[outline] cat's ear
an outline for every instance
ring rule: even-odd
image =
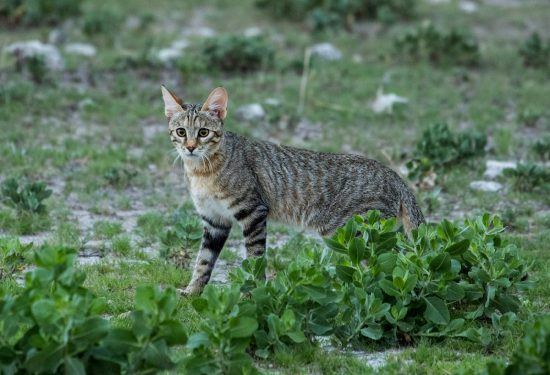
[[[163,85],[161,85],[161,89],[164,103],[165,107],[165,115],[169,118],[173,117],[176,113],[184,111],[182,106],[184,101],[178,97],[170,91]]]
[[[200,110],[204,112],[209,112],[210,114],[223,120],[226,116],[227,113],[228,95],[226,91],[223,87],[217,87],[210,93],[207,99]]]

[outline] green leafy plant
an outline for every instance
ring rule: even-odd
[[[101,8],[95,10],[89,11],[84,14],[82,28],[83,33],[89,36],[104,35],[112,39],[122,24],[122,15],[111,9],[107,8]]]
[[[224,72],[239,72],[244,73],[253,72],[262,69],[269,68],[273,63],[275,53],[273,48],[261,37],[249,37],[234,35],[228,35],[209,39],[205,41],[202,50],[202,55],[207,66],[214,69],[218,69]]]
[[[290,262],[277,269],[273,279],[265,280],[267,261],[264,257],[244,261],[242,266],[231,273],[232,287],[222,289],[208,285],[203,296],[192,304],[199,313],[208,315],[208,319],[198,332],[190,338],[188,346],[191,351],[186,361],[193,370],[205,372],[209,369],[224,369],[229,372],[234,363],[248,363],[244,356],[247,342],[256,357],[267,358],[273,351],[315,340],[319,336],[333,336],[344,346],[382,340],[389,342],[410,342],[422,337],[442,338],[447,337],[465,338],[486,346],[507,335],[517,319],[516,314],[521,304],[516,294],[531,285],[525,281],[528,265],[520,258],[517,247],[505,242],[501,236],[504,229],[498,218],[487,214],[458,226],[446,221],[434,226],[421,225],[410,239],[397,231],[395,219],[383,220],[376,210],[364,217],[356,216],[327,241],[328,248],[321,249],[319,244],[305,247]],[[231,326],[243,334],[235,344],[232,340]]]
[[[176,365],[169,355],[169,346],[185,344],[187,336],[181,323],[170,319],[176,306],[176,293],[172,288],[162,292],[157,288],[146,286],[138,287],[136,294],[136,310],[132,311],[130,328],[117,328],[100,315],[104,310],[103,300],[97,298],[84,286],[85,274],[73,267],[76,250],[69,248],[45,246],[34,253],[36,269],[26,274],[24,289],[17,294],[0,296],[0,368],[3,373],[69,373],[82,374],[98,370],[110,373],[132,373],[141,374],[172,368]]]
[[[478,64],[480,59],[478,43],[471,37],[455,30],[451,30],[447,32],[441,31],[434,27],[430,22],[419,27],[394,40],[395,51],[401,56],[405,56],[415,61],[425,60],[436,65],[450,66],[454,65],[473,66]]]
[[[448,125],[443,123],[439,123],[429,127],[423,132],[421,137],[416,146],[413,159],[406,164],[409,170],[409,177],[413,179],[421,180],[429,173],[458,163],[470,158],[484,155],[487,142],[487,138],[484,134],[473,131],[458,133],[452,132]]]
[[[537,156],[543,161],[547,161],[550,160],[550,136],[546,136],[539,139],[532,145],[532,149]]]
[[[8,23],[16,25],[21,24],[30,26],[41,25],[50,25],[57,24],[69,17],[79,15],[81,11],[81,0],[7,0],[0,3],[0,20],[5,19]]]
[[[384,22],[394,22],[399,19],[405,19],[412,18],[415,12],[416,0],[347,0],[343,1],[339,0],[306,0],[300,1],[284,0],[280,1],[274,0],[256,0],[257,6],[268,11],[272,15],[278,18],[290,19],[300,22],[306,22],[312,25],[314,29],[319,30],[329,28],[351,28],[357,19],[377,19]]]
[[[178,210],[174,215],[172,228],[161,234],[161,248],[160,255],[165,258],[173,262],[177,265],[183,267],[189,263],[190,259],[190,252],[194,250],[199,244],[202,238],[203,230],[203,226],[199,219],[194,216],[190,215],[183,210]]]
[[[106,171],[103,176],[106,182],[110,185],[116,188],[120,189],[125,188],[131,185],[131,184],[138,174],[138,173],[135,169],[128,167],[113,167]]]
[[[519,52],[523,59],[523,63],[525,67],[538,68],[546,68],[550,67],[550,40],[544,41],[538,33],[533,33],[524,43],[521,47]]]
[[[520,374],[541,375],[550,373],[550,315],[544,315],[537,318],[531,323],[527,324],[525,330],[525,335],[520,342],[519,346],[507,364],[501,361],[491,361],[483,373],[489,375],[509,375]]]
[[[246,374],[257,373],[252,365],[251,359],[245,352],[249,345],[251,338],[258,326],[255,316],[255,309],[253,304],[247,301],[241,300],[241,296],[238,286],[227,288],[217,288],[209,284],[205,289],[201,297],[193,301],[193,308],[205,318],[198,332],[190,336],[186,347],[191,352],[184,362],[187,372],[195,374],[209,374],[213,373],[226,374]]]
[[[32,244],[22,245],[18,239],[8,238],[0,238],[0,281],[8,277],[13,277],[15,274],[23,269],[26,263],[26,259],[31,248],[32,248]]]
[[[545,193],[546,192],[550,192],[550,169],[545,166],[532,163],[520,163],[514,168],[508,168],[503,171],[504,175],[512,180],[514,188],[519,191],[527,192],[538,191]]]
[[[0,192],[3,203],[15,209],[20,212],[25,212],[41,214],[46,213],[46,207],[43,202],[46,199],[51,196],[52,192],[51,190],[47,188],[45,183],[40,181],[36,182],[26,182],[20,186],[16,179],[11,178],[4,181],[2,184]]]

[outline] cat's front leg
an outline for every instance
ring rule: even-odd
[[[198,253],[191,280],[187,287],[182,293],[186,295],[200,294],[209,280],[216,261],[230,233],[231,227],[231,222],[219,222],[203,216],[204,231],[200,249]]]
[[[242,209],[235,214],[235,217],[239,222],[242,227],[247,253],[247,257],[257,256],[261,256],[265,253],[266,247],[266,240],[267,234],[266,229],[268,212],[269,212],[267,207],[263,205],[257,205],[250,208]]]

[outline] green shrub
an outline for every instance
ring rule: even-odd
[[[128,167],[112,167],[106,171],[103,175],[104,179],[109,185],[118,189],[122,189],[130,186],[134,179],[137,177],[138,173],[134,168]]]
[[[97,239],[110,239],[119,234],[123,232],[123,228],[121,222],[111,221],[98,221],[93,224],[94,236]]]
[[[22,270],[26,262],[29,251],[32,247],[32,244],[22,245],[18,239],[0,238],[0,280],[9,277],[13,277],[18,272]]]
[[[178,210],[174,215],[172,228],[162,233],[160,239],[161,245],[160,256],[171,261],[179,267],[183,267],[187,266],[190,260],[190,252],[196,249],[202,239],[203,231],[203,227],[201,221],[195,217],[182,210]]]
[[[103,35],[109,38],[113,38],[120,27],[123,19],[121,14],[111,9],[105,8],[101,8],[92,11],[86,12],[83,19],[82,29],[83,33],[89,36]]]
[[[275,51],[262,37],[249,37],[234,35],[227,35],[206,40],[202,49],[202,54],[204,58],[206,65],[213,69],[217,69],[224,72],[236,72],[247,73],[270,67],[273,63]]]
[[[532,146],[532,148],[535,153],[539,158],[539,159],[543,161],[547,161],[550,160],[550,136],[547,135],[537,140]]]
[[[5,0],[0,3],[0,20],[5,19],[8,23],[16,25],[19,24],[34,26],[35,25],[50,25],[57,24],[70,17],[79,15],[81,11],[81,6],[82,0]]]
[[[299,1],[287,0],[256,0],[257,6],[267,11],[275,17],[310,23],[314,29],[318,30],[332,27],[339,28],[345,27],[350,29],[355,21],[359,19],[377,19],[384,22],[393,22],[399,19],[413,18],[415,12],[416,0],[303,0]]]
[[[84,286],[85,274],[74,268],[75,249],[56,247],[44,247],[35,252],[34,259],[37,268],[26,275],[24,288],[17,294],[0,295],[0,372],[5,373],[74,373],[78,374],[102,372],[107,373],[149,373],[174,368],[175,362],[169,357],[169,347],[185,343],[187,337],[181,323],[171,319],[176,306],[175,289],[169,288],[162,293],[158,287],[143,286],[137,287],[135,303],[136,308],[131,314],[129,328],[118,328],[101,316],[105,303],[96,297]]]
[[[470,158],[484,155],[487,142],[487,138],[484,134],[473,131],[458,133],[452,132],[447,124],[439,123],[429,127],[423,132],[421,137],[417,144],[412,160],[407,163],[410,178],[421,180],[424,176],[432,171],[447,167],[463,161]]]
[[[451,30],[447,32],[441,31],[436,28],[430,23],[420,26],[415,30],[395,39],[394,43],[394,47],[397,53],[401,56],[407,57],[415,61],[427,61],[436,65],[450,66],[454,65],[473,66],[478,64],[480,59],[478,42],[472,37],[455,30]]]
[[[52,191],[46,187],[45,183],[40,181],[36,182],[26,182],[20,186],[16,179],[11,178],[6,180],[3,182],[0,190],[2,202],[7,205],[14,208],[19,212],[23,212],[43,214],[47,211],[43,201],[52,195]]]
[[[31,57],[18,58],[16,66],[17,71],[21,73],[26,73],[34,83],[41,84],[48,81],[49,76],[48,69],[45,62],[44,58],[41,56],[29,56]]]
[[[523,63],[525,67],[538,68],[546,68],[550,67],[550,40],[545,42],[538,33],[533,33],[524,43],[520,49],[520,54],[523,59]]]
[[[301,250],[290,263],[276,270],[272,280],[265,280],[266,262],[265,257],[243,261],[242,267],[231,272],[232,285],[223,289],[209,284],[201,297],[192,302],[197,312],[207,316],[207,320],[188,342],[189,356],[185,362],[191,372],[203,372],[209,368],[219,372],[239,365],[248,366],[246,351],[252,349],[257,357],[266,358],[275,350],[314,340],[318,336],[332,336],[345,345],[383,341],[396,344],[402,341],[417,340],[422,337],[452,337],[468,339],[486,346],[509,333],[516,320],[516,313],[521,305],[517,293],[531,285],[525,281],[528,266],[520,257],[518,249],[502,238],[503,227],[500,220],[487,214],[458,226],[446,221],[434,226],[421,225],[410,239],[396,231],[396,219],[382,220],[376,210],[365,217],[356,216],[326,242],[329,248],[321,249],[319,245],[312,245]]]
[[[550,169],[545,166],[532,163],[526,163],[524,164],[520,163],[514,168],[508,168],[503,171],[504,175],[512,180],[514,188],[519,191],[528,192],[539,191],[545,193],[550,192]]]
[[[517,375],[522,374],[537,375],[550,374],[550,315],[544,315],[539,317],[533,322],[527,325],[524,331],[525,335],[520,342],[519,346],[508,363],[497,361],[492,361],[488,364],[484,374],[491,375]]]

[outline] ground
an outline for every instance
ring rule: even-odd
[[[488,1],[484,2],[420,1],[417,19],[388,26],[372,21],[358,23],[353,31],[309,33],[303,25],[272,19],[250,1],[138,1],[114,3],[112,7],[123,20],[119,29],[107,34],[87,36],[80,32],[79,20],[55,29],[66,41],[92,43],[98,50],[92,58],[63,52],[64,69],[50,72],[47,81],[38,85],[14,68],[14,58],[2,48],[0,64],[0,181],[13,177],[44,181],[54,192],[46,201],[49,216],[33,221],[31,231],[14,221],[10,207],[0,205],[0,236],[19,237],[22,242],[32,242],[37,246],[46,241],[79,247],[88,287],[108,301],[108,315],[119,318],[132,307],[135,286],[143,282],[183,288],[190,278],[190,263],[179,267],[159,255],[161,237],[176,210],[188,216],[194,215],[179,162],[175,163],[162,106],[160,87],[161,82],[190,102],[202,103],[212,88],[222,84],[229,93],[230,102],[226,126],[229,130],[266,140],[322,151],[360,153],[401,170],[425,127],[444,121],[454,130],[478,130],[488,135],[487,155],[447,169],[435,189],[415,191],[428,220],[459,220],[484,212],[500,214],[508,228],[506,236],[521,248],[526,258],[535,261],[530,276],[537,286],[525,296],[528,311],[550,312],[550,200],[548,194],[517,192],[506,178],[495,177],[504,187],[497,192],[472,191],[470,182],[484,179],[486,160],[518,161],[535,159],[531,145],[550,130],[549,109],[550,88],[547,69],[525,69],[517,49],[534,30],[548,39],[550,8],[544,1]],[[490,358],[508,358],[522,332],[515,332],[489,351],[463,340],[421,341],[411,347],[334,349],[328,342],[295,352],[277,353],[273,361],[257,363],[260,368],[272,373],[450,373],[464,368],[479,370]],[[174,42],[200,43],[204,35],[240,34],[261,33],[277,49],[274,68],[247,74],[184,71],[171,62],[149,65],[138,59],[143,53],[155,56]],[[436,67],[426,62],[411,63],[393,55],[393,38],[426,19],[438,26],[470,31],[480,41],[481,61],[477,68]],[[329,60],[313,57],[305,98],[300,95],[304,49],[320,42],[329,42],[343,53],[341,59]],[[244,253],[242,237],[235,229],[216,267],[214,282],[226,283],[227,269],[237,265]],[[0,28],[0,47],[31,39],[48,40],[52,27]],[[291,239],[295,248],[310,234],[277,223],[269,223],[268,247],[275,249]],[[397,105],[392,113],[375,113],[370,107],[379,89],[407,98],[408,103]],[[178,316],[192,332],[201,319],[190,305],[191,298],[180,298]],[[255,102],[262,106],[266,115],[250,121],[237,119],[236,108]],[[84,1],[84,13],[96,12],[102,1]],[[534,124],[525,125],[525,113],[539,114]],[[143,15],[153,15],[153,22],[141,28]],[[4,291],[18,287],[12,282],[3,282]],[[193,50],[181,49],[183,55],[192,58]],[[134,56],[134,64],[120,56]]]

